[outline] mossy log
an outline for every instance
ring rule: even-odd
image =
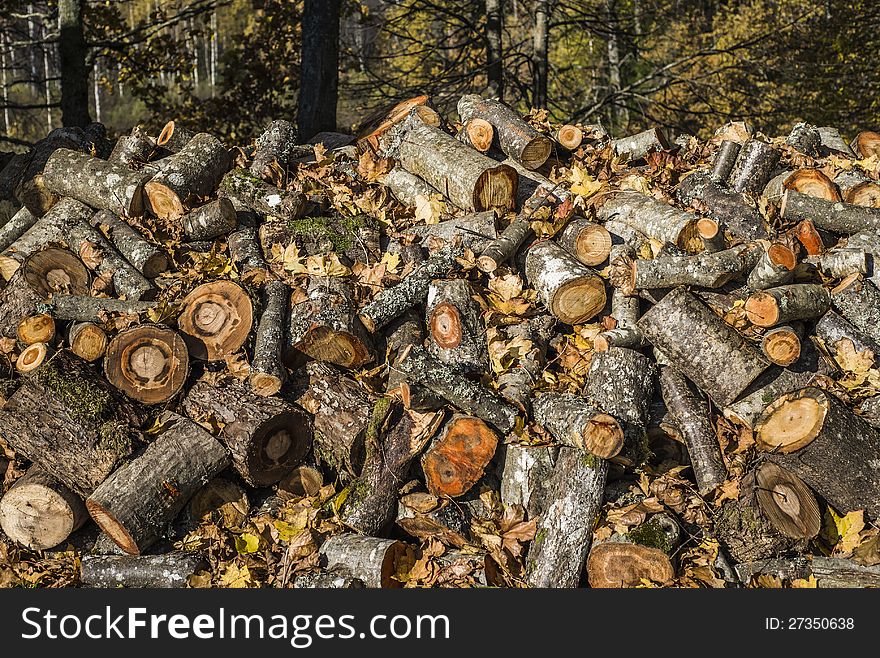
[[[604,493],[608,470],[608,462],[574,448],[562,447],[545,491],[541,514],[538,520],[536,536],[531,545],[526,562],[526,581],[532,587],[577,587],[580,583],[592,542],[592,533],[604,500]]]
[[[770,327],[798,320],[807,320],[819,318],[830,308],[830,296],[827,289],[817,284],[792,284],[772,288],[754,293],[746,300],[745,308],[749,322],[760,327]]]
[[[159,539],[167,526],[183,509],[194,493],[230,464],[227,449],[194,421],[166,411],[160,418],[162,433],[137,457],[117,470],[94,491],[86,501],[87,510],[97,524],[128,554],[139,555]]]
[[[168,270],[171,264],[169,258],[160,248],[146,240],[136,229],[112,212],[104,210],[95,214],[90,218],[89,223],[92,227],[100,231],[114,246],[125,259],[148,279],[153,279],[163,272]]]
[[[449,498],[459,497],[467,493],[480,479],[495,453],[499,440],[498,434],[479,418],[456,413],[444,425],[440,434],[421,459],[422,468],[428,490],[438,497]]]
[[[149,175],[132,171],[123,165],[111,163],[71,149],[62,148],[56,150],[47,161],[43,173],[43,183],[48,190],[60,197],[72,197],[96,209],[103,209],[112,211],[123,216],[136,217],[143,213],[143,186],[150,179]]]
[[[549,344],[554,334],[555,319],[548,315],[540,315],[513,325],[506,326],[503,330],[509,341],[519,340],[523,341],[523,350],[516,361],[504,372],[496,377],[499,393],[507,400],[515,405],[522,411],[527,412],[530,406],[530,401],[533,389],[539,385],[542,373],[546,365],[546,355]]]
[[[187,208],[196,198],[209,196],[214,192],[229,168],[230,161],[228,149],[218,140],[208,133],[200,133],[187,142],[185,146],[165,160],[160,170],[143,188],[150,208],[154,214],[163,219],[171,219],[178,218],[185,214]]]
[[[733,328],[716,315],[696,297],[681,287],[667,295],[638,321],[638,326],[646,338],[667,357],[670,363],[710,396],[716,404],[723,408],[731,404],[768,365],[765,359]],[[703,337],[697,344],[685,338],[695,333]]]
[[[259,231],[260,242],[264,254],[269,255],[279,248],[284,249],[294,243],[303,255],[321,255],[334,252],[355,262],[370,264],[380,260],[381,256],[379,231],[376,223],[366,215],[350,217],[334,214],[327,217],[308,217],[284,222],[278,221],[271,221],[261,224]]]
[[[180,220],[182,224],[187,241],[192,242],[211,240],[230,233],[234,231],[238,225],[236,212],[233,203],[227,198],[221,197],[213,201],[197,208],[185,214]]]
[[[623,449],[624,435],[622,427],[613,417],[602,411],[581,396],[548,392],[536,397],[531,404],[535,420],[549,432],[562,445],[581,449],[602,458],[610,458],[615,456]]]
[[[253,175],[262,179],[273,179],[273,167],[276,167],[283,173],[291,163],[294,155],[297,151],[297,127],[288,120],[273,120],[256,140],[256,146],[250,170]]]
[[[0,529],[12,540],[32,550],[40,551],[52,548],[64,542],[71,534],[85,523],[88,517],[83,500],[77,495],[38,466],[34,465],[29,468],[26,474],[15,482],[0,501]]]
[[[275,217],[281,220],[292,220],[300,218],[308,206],[306,196],[298,190],[285,190],[269,184],[256,177],[245,169],[235,169],[224,175],[220,184],[220,194],[249,208],[258,214]]]
[[[123,135],[117,141],[108,159],[109,162],[133,169],[137,169],[149,161],[157,146],[156,140],[147,133],[143,126],[137,124],[128,135]]]
[[[32,227],[39,220],[26,207],[22,207],[4,224],[0,228],[0,253],[4,252]]]
[[[662,132],[656,128],[652,128],[645,131],[632,135],[612,140],[611,145],[613,153],[624,161],[641,160],[651,153],[662,151],[668,148],[668,143]]]
[[[302,461],[312,445],[312,425],[306,414],[298,407],[277,398],[259,396],[241,383],[221,388],[212,386],[203,381],[191,387],[183,401],[183,408],[189,417],[202,422],[213,419],[214,426],[222,427],[218,436],[230,451],[235,469],[250,486],[268,486],[278,481]]]
[[[351,533],[334,536],[328,539],[320,548],[322,566],[329,570],[341,568],[363,582],[367,588],[400,588],[404,584],[393,577],[397,574],[398,561],[403,559],[406,552],[406,545],[399,541],[366,536]]]
[[[284,347],[284,338],[290,303],[290,290],[285,282],[277,280],[270,280],[265,284],[263,310],[257,327],[250,370],[249,381],[252,390],[260,395],[269,396],[278,392],[286,379],[287,372],[282,362],[282,354]]]
[[[554,317],[567,324],[581,324],[598,314],[605,307],[606,297],[604,282],[594,272],[572,257],[554,241],[542,240],[533,244],[528,250],[525,263],[525,272],[527,280],[537,292],[539,298]]]
[[[82,558],[80,573],[80,581],[84,586],[98,588],[183,588],[187,586],[189,577],[199,571],[209,569],[209,563],[202,555],[194,553],[172,552],[158,555],[87,555]]]
[[[178,327],[186,344],[190,357],[210,361],[219,360],[236,352],[247,340],[253,325],[253,305],[249,295],[242,287],[228,280],[218,280],[199,285],[182,300],[180,313],[177,320]]]
[[[493,128],[498,145],[503,152],[529,169],[537,169],[543,165],[549,157],[552,150],[552,141],[547,137],[539,133],[520,118],[518,114],[505,104],[496,100],[484,99],[477,95],[463,95],[456,106],[462,122],[467,122],[473,118],[479,118],[488,122]]]
[[[488,355],[481,307],[474,299],[475,292],[468,281],[464,279],[435,279],[429,286],[426,304],[426,324],[428,328],[428,351],[436,359],[456,370],[468,375],[479,375],[487,371]]]
[[[121,391],[131,398],[145,404],[157,404],[169,400],[181,391],[189,371],[189,359],[186,344],[177,332],[159,325],[141,324],[122,331],[113,338],[108,346],[103,365],[106,379]]]
[[[695,230],[697,219],[696,215],[685,212],[639,192],[623,191],[608,198],[597,211],[597,216],[603,223],[613,219],[626,225],[646,236],[664,243],[669,243],[688,251],[695,251],[701,244]]]
[[[780,159],[780,152],[769,144],[756,139],[749,139],[741,148],[730,176],[730,186],[733,191],[756,196],[760,194],[771,177]]]
[[[781,218],[791,223],[809,219],[816,227],[837,233],[850,235],[865,230],[876,231],[880,230],[880,208],[862,206],[836,201],[831,201],[802,194],[794,190],[788,190],[784,195],[780,211]]]

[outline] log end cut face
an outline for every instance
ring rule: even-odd
[[[454,349],[460,345],[463,334],[462,322],[459,311],[452,303],[442,302],[435,307],[431,314],[429,322],[429,329],[432,336],[438,346],[444,349]]]
[[[546,135],[537,135],[532,139],[523,147],[520,159],[523,165],[530,170],[534,170],[540,168],[549,158],[552,151],[552,141]]]
[[[645,581],[656,583],[666,583],[674,578],[674,571],[669,558],[664,552],[658,549],[636,544],[610,542],[597,545],[592,549],[588,561],[588,577],[591,588],[624,588],[640,586]]]
[[[86,506],[89,514],[98,526],[126,553],[132,555],[139,555],[141,550],[135,540],[120,521],[116,519],[112,511],[96,501],[92,499],[86,499]]]
[[[827,394],[816,388],[811,387],[782,395],[767,407],[755,425],[758,447],[765,452],[791,453],[807,445],[817,437],[822,428],[830,407],[830,401]]]
[[[760,327],[771,327],[778,323],[780,315],[780,311],[778,302],[772,295],[765,292],[757,292],[749,296],[746,301],[745,306],[746,313],[749,321],[753,324]]]
[[[518,172],[508,165],[502,164],[496,167],[490,167],[481,173],[474,187],[473,202],[474,209],[479,212],[497,209],[502,212],[508,212],[514,208],[519,179]]]
[[[794,539],[811,539],[817,536],[821,528],[821,514],[815,497],[812,492],[802,480],[794,474],[772,462],[767,461],[760,465],[755,471],[756,493],[759,504],[774,527],[783,534]]]
[[[293,349],[289,349],[285,355],[285,361],[289,367],[295,367],[299,365],[302,359],[298,356],[298,352],[318,361],[333,363],[345,368],[359,368],[371,361],[373,356],[369,347],[358,335],[345,331],[336,331],[325,325],[319,325],[311,328],[302,340]]]
[[[498,435],[482,420],[472,417],[455,417],[450,420],[445,433],[428,451],[421,460],[428,490],[435,495],[442,497],[456,497],[462,495],[472,488],[482,476],[486,467],[494,455],[498,444]]]
[[[576,239],[576,249],[579,261],[589,266],[596,266],[608,259],[612,246],[612,239],[610,234],[605,227],[598,225],[586,225],[579,233]]]
[[[105,361],[105,373],[109,381],[131,398],[146,404],[155,404],[168,400],[181,390],[188,374],[188,353],[185,343],[177,333],[169,329],[150,325],[141,325],[120,333],[109,344]]]
[[[29,287],[44,298],[53,293],[61,293],[77,295],[89,295],[89,275],[88,270],[81,260],[74,254],[66,249],[56,248],[49,248],[35,253],[27,259],[23,265],[23,276]]]
[[[277,482],[290,473],[305,457],[311,445],[313,433],[311,425],[305,415],[296,411],[290,411],[273,416],[260,425],[254,432],[245,456],[247,471],[254,486],[268,486]],[[247,428],[239,426],[234,422],[224,427],[223,434],[232,437],[242,431],[247,432]]]
[[[157,181],[150,181],[144,185],[144,194],[147,199],[150,210],[158,217],[166,220],[180,218],[186,213],[186,208],[183,202],[176,192],[169,187],[162,183]]]
[[[572,279],[564,283],[556,290],[551,302],[551,312],[562,322],[573,325],[580,324],[585,322],[599,313],[604,307],[606,303],[606,293],[604,283],[599,277],[591,276],[585,276]]]
[[[77,518],[68,501],[57,491],[45,486],[25,484],[12,488],[0,501],[0,527],[10,539],[33,550],[44,550],[52,548],[63,542],[77,526]]]
[[[583,447],[597,457],[608,459],[612,458],[619,454],[624,444],[624,432],[617,420],[608,414],[598,413],[590,419],[583,431]]]
[[[230,281],[215,281],[198,286],[184,300],[178,323],[190,354],[195,358],[211,361],[222,359],[238,350],[245,342],[253,324],[253,306],[250,298],[241,287]]]

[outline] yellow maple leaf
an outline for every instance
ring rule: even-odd
[[[795,579],[791,581],[791,588],[818,588],[818,584],[815,576],[811,574],[808,578],[804,579]]]
[[[582,167],[574,164],[569,173],[569,179],[572,184],[570,190],[573,193],[585,198],[591,197],[601,189],[603,185],[601,182],[597,181]]]
[[[398,270],[401,263],[401,257],[399,253],[384,252],[380,264],[385,264],[385,272],[393,274],[399,274]]]
[[[248,554],[256,552],[260,546],[260,537],[256,535],[248,533],[243,533],[235,537],[235,546],[238,553],[243,554]]]
[[[247,588],[253,586],[255,583],[247,565],[238,566],[235,562],[228,565],[220,579],[220,585],[229,588]]]
[[[624,190],[631,190],[640,192],[646,195],[651,195],[651,190],[647,179],[637,174],[630,174],[621,179],[619,185],[619,189]]]
[[[834,554],[848,555],[861,543],[860,533],[865,527],[864,512],[860,510],[850,512],[842,516],[829,506],[826,511],[824,522],[823,534],[827,541],[834,546]]]
[[[506,302],[520,296],[523,290],[523,281],[519,275],[513,273],[509,273],[501,276],[496,276],[490,279],[488,286],[489,290],[497,294],[500,299]]]
[[[415,200],[416,204],[415,215],[416,219],[427,224],[435,224],[439,223],[441,216],[448,212],[447,206],[439,194],[433,194],[427,197],[423,195],[418,195]]]

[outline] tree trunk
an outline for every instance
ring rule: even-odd
[[[4,252],[30,229],[36,224],[38,220],[26,207],[22,207],[2,226],[0,226],[0,253]]]
[[[158,303],[154,301],[136,301],[120,300],[109,298],[99,298],[81,294],[79,295],[54,295],[50,301],[45,305],[46,312],[50,314],[57,320],[88,322],[105,322],[112,314],[127,315],[138,315],[157,308]]]
[[[83,14],[86,3],[82,0],[58,0],[59,36],[59,50],[61,65],[61,105],[63,125],[84,127],[92,122],[89,112],[89,70],[86,65],[86,59],[88,48],[85,39],[83,25]]]
[[[552,6],[549,0],[538,0],[535,5],[535,18],[533,30],[532,71],[533,77],[531,106],[534,108],[543,109],[547,108],[548,96],[548,62],[549,30],[550,14],[552,10]]]
[[[525,270],[527,280],[537,292],[539,298],[548,310],[558,319],[567,324],[582,324],[600,312],[605,306],[606,296],[604,283],[594,272],[572,257],[554,241],[542,240],[533,244],[527,252]]]
[[[821,317],[830,307],[830,295],[825,288],[817,284],[791,284],[777,287],[754,293],[746,300],[745,308],[749,322],[760,327],[770,327],[798,320],[808,320]]]
[[[85,254],[97,249],[99,251],[101,260],[93,269],[99,277],[109,277],[113,285],[113,291],[117,296],[132,300],[154,299],[159,292],[147,278],[126,260],[104,236],[101,232],[85,222],[80,222],[67,230],[66,240],[73,250],[85,258]]]
[[[856,274],[868,275],[873,269],[873,256],[860,247],[832,249],[822,254],[805,258],[804,262],[813,265],[824,275],[833,279],[840,279]]]
[[[192,210],[181,218],[185,237],[187,242],[195,242],[211,240],[230,233],[237,228],[237,216],[233,203],[227,198],[222,197],[216,200]]]
[[[320,131],[336,131],[336,121],[339,54],[339,31],[341,0],[306,0],[302,17],[301,71],[298,117],[298,131],[301,140],[307,140]]]
[[[145,404],[158,404],[169,400],[181,391],[189,372],[188,352],[185,343],[178,333],[168,328],[150,324],[135,325],[117,334],[109,344],[104,361],[104,372],[108,381],[131,398]]]
[[[821,143],[821,135],[817,127],[803,122],[799,122],[794,125],[785,143],[799,152],[810,157],[818,157]]]
[[[111,589],[122,587],[129,588],[183,588],[187,586],[189,577],[198,571],[208,569],[210,565],[203,556],[190,553],[172,552],[159,555],[87,555],[82,558],[80,577],[82,584],[88,587]]]
[[[286,221],[298,219],[306,209],[306,196],[297,190],[284,190],[269,184],[254,176],[248,171],[244,169],[235,169],[224,176],[220,184],[220,194],[233,200],[261,215],[267,215]]]
[[[733,191],[750,194],[756,196],[760,195],[773,173],[780,159],[780,153],[772,146],[759,140],[753,139],[748,141],[742,146],[730,177],[730,186]]]
[[[612,219],[623,223],[648,237],[691,251],[690,247],[695,240],[700,241],[695,229],[697,216],[682,211],[639,192],[623,191],[606,200],[596,214],[602,222]]]
[[[230,256],[244,283],[261,283],[267,275],[268,266],[261,252],[257,231],[253,226],[247,226],[229,235],[227,240]]]
[[[461,120],[465,122],[475,117],[484,119],[492,125],[501,150],[507,155],[531,170],[538,169],[546,162],[552,150],[552,141],[547,137],[539,133],[520,118],[518,114],[505,104],[498,101],[484,99],[477,95],[465,95],[459,100],[457,108]]]
[[[875,208],[830,201],[824,199],[808,196],[794,190],[787,190],[784,195],[780,210],[780,217],[788,222],[795,222],[803,220],[811,220],[816,227],[838,233],[850,235],[865,230],[875,231],[880,230],[880,208]]]

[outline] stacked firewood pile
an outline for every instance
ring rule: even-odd
[[[538,111],[524,118],[497,101],[467,95],[458,102],[459,123],[448,123],[419,96],[365,119],[354,135],[323,134],[301,146],[289,121],[274,121],[253,144],[234,147],[170,121],[156,138],[140,126],[111,145],[102,126],[56,130],[26,153],[0,156],[0,202],[19,209],[0,229],[0,470],[0,584],[337,587],[456,586],[827,586],[880,584],[880,532],[871,524],[880,514],[880,299],[873,259],[880,251],[880,134],[864,132],[848,145],[835,130],[798,123],[787,137],[771,139],[738,122],[722,126],[709,141],[683,136],[672,142],[659,129],[613,140],[600,125],[553,125]]]

